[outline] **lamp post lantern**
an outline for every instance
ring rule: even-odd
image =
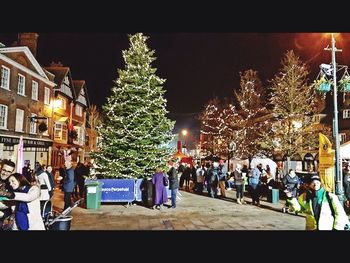
[[[332,40],[332,48],[326,47],[325,50],[330,51],[331,51],[332,55],[332,62],[331,67],[332,71],[329,73],[333,73],[333,85],[334,119],[334,125],[333,130],[334,128],[335,144],[335,158],[336,156],[335,165],[335,193],[338,197],[342,204],[344,197],[343,199],[342,169],[340,155],[340,141],[338,127],[338,113],[337,86],[337,77],[336,75],[337,71],[336,56],[335,52],[341,52],[342,50],[336,48],[335,43],[334,33],[331,34]]]

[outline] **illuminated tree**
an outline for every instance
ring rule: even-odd
[[[220,116],[219,106],[220,102],[218,98],[214,98],[207,103],[203,112],[200,114],[199,119],[201,122],[202,149],[205,150],[209,151],[214,154],[215,146],[215,141],[219,135],[220,133],[220,123],[219,114]]]
[[[156,59],[154,55],[155,51],[149,49],[146,44],[147,37],[140,33],[129,35],[130,48],[122,53],[126,65],[123,70],[118,69],[119,76],[112,88],[112,95],[107,99],[107,103],[103,107],[105,117],[102,124],[98,129],[101,138],[98,147],[98,151],[93,154],[98,166],[97,170],[105,175],[105,177],[124,178],[135,178],[141,176],[149,176],[153,174],[157,166],[165,166],[172,153],[167,147],[167,145],[173,137],[172,132],[175,123],[167,118],[166,100],[163,96],[165,92],[162,86],[166,80],[160,78],[155,75],[156,69],[151,67],[151,63]]]
[[[318,147],[318,132],[322,132],[329,133],[329,129],[325,129],[324,125],[318,124],[313,121],[312,116],[320,111],[317,105],[320,99],[322,99],[322,95],[318,95],[312,84],[308,86],[307,79],[309,72],[307,66],[295,55],[293,51],[287,51],[281,62],[282,67],[277,75],[271,81],[271,87],[272,95],[269,101],[273,107],[274,117],[274,121],[268,124],[270,125],[265,134],[265,139],[262,146],[271,151],[278,150],[290,157],[297,152],[301,152],[303,148],[309,149]]]
[[[260,149],[260,142],[264,140],[262,132],[266,127],[266,117],[269,112],[266,108],[266,95],[261,81],[258,76],[258,72],[250,69],[240,74],[240,88],[238,91],[234,91],[237,103],[237,112],[239,116],[236,120],[235,128],[233,134],[232,134],[236,145],[235,154],[238,158],[250,158],[256,155],[263,154],[263,153]]]

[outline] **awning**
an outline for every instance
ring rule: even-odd
[[[300,154],[297,153],[295,154],[291,157],[291,161],[302,161],[302,159],[300,155]]]
[[[306,155],[305,153],[304,160],[304,161],[309,162],[313,162],[314,160],[314,158],[312,154],[311,153],[307,153]]]
[[[61,117],[57,120],[55,121],[57,122],[66,122],[68,118],[69,117]]]

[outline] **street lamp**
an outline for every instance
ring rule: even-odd
[[[335,45],[335,40],[334,33],[331,34],[332,40],[331,39],[332,45],[331,49],[328,46],[323,50],[332,51],[332,61],[331,65],[321,64],[320,69],[326,74],[332,76],[333,74],[333,96],[334,102],[333,100],[334,106],[334,125],[333,130],[334,128],[335,143],[336,141],[335,150],[336,157],[335,164],[336,173],[335,184],[335,193],[338,197],[342,204],[343,199],[342,170],[340,156],[340,143],[338,127],[338,116],[337,93],[337,74],[336,76],[337,71],[336,56],[335,52],[342,51],[341,49],[337,49]]]
[[[182,147],[186,147],[186,151],[185,154],[187,154],[187,148],[186,141],[186,137],[188,133],[189,132],[185,129],[184,128],[181,132],[182,135],[184,139],[184,146]]]

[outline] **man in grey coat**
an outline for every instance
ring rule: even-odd
[[[71,200],[73,191],[75,186],[74,177],[74,169],[72,166],[71,162],[67,161],[66,160],[65,165],[66,169],[65,170],[66,174],[64,178],[63,186],[64,196],[64,206],[63,211],[72,205],[72,201]]]

